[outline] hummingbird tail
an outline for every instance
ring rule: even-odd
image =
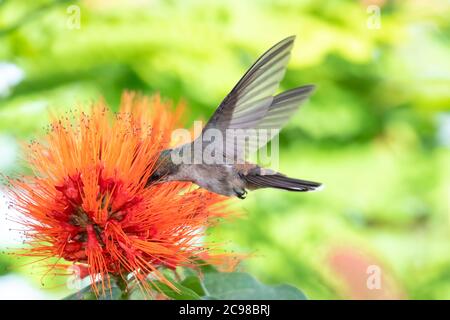
[[[260,174],[254,174],[246,175],[242,177],[246,182],[249,189],[270,188],[274,188],[286,190],[290,191],[303,192],[313,191],[321,189],[322,185],[321,183],[299,179],[291,178],[279,173],[269,174],[264,175]]]

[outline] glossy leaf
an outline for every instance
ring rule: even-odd
[[[160,281],[149,281],[150,286],[156,291],[160,292],[169,298],[176,300],[200,300],[201,298],[195,291],[178,283],[172,283],[178,290],[170,287],[166,284]]]
[[[204,299],[245,300],[243,299],[254,300],[306,300],[306,296],[299,290],[293,286],[285,285],[270,286],[261,283],[247,273],[235,272],[231,273],[206,273],[202,281],[202,285],[204,290],[207,295]]]

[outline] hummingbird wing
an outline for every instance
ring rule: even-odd
[[[269,142],[283,128],[298,109],[309,97],[313,92],[316,86],[312,85],[307,85],[299,87],[280,93],[274,97],[272,103],[269,107],[268,111],[263,118],[257,123],[256,128],[259,132],[258,137],[257,149],[261,148]]]
[[[211,129],[215,129],[221,132],[223,139],[227,137],[226,133],[227,129],[256,129],[258,124],[267,115],[274,100],[273,96],[278,88],[280,82],[284,76],[295,38],[295,36],[291,36],[278,43],[262,55],[250,68],[239,81],[228,95],[224,99],[203,129],[201,137]],[[224,151],[224,156],[227,157],[231,155],[240,157],[242,150],[232,141],[230,141],[231,150]]]
[[[263,146],[274,137],[287,122],[302,102],[306,100],[315,87],[311,85],[296,88],[274,96],[280,82],[284,76],[295,38],[295,36],[291,36],[278,43],[262,55],[243,76],[219,106],[204,128],[201,136],[197,139],[204,139],[210,129],[220,130],[223,140],[223,154],[226,159],[237,160],[244,160],[250,154]]]

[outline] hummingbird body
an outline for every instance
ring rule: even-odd
[[[277,133],[287,122],[303,102],[307,99],[314,89],[314,85],[308,85],[296,88],[274,95],[284,74],[295,37],[290,37],[283,40],[270,49],[259,58],[222,102],[204,128],[201,135],[194,141],[173,149],[163,150],[157,161],[155,171],[147,181],[147,185],[168,181],[190,181],[205,189],[215,193],[227,196],[236,196],[244,200],[247,190],[254,190],[262,188],[274,188],[302,192],[315,190],[321,187],[320,183],[288,177],[271,169],[266,169],[259,166],[245,161],[246,153],[248,146],[235,140],[236,136],[229,137],[228,132],[238,132],[237,139],[244,132],[244,138],[249,138],[254,149],[258,149],[265,145],[274,135],[270,129]],[[199,153],[193,152],[196,142],[202,142],[213,134],[219,134],[222,141],[226,143],[213,152],[219,161],[204,161],[204,155],[208,147],[203,145]],[[188,161],[173,161],[176,154],[189,154]]]
[[[177,168],[176,172],[168,175],[166,179],[161,179],[164,181],[189,181],[194,183],[203,188],[215,193],[227,196],[237,196],[245,194],[245,184],[240,178],[238,173],[235,169],[233,165],[218,165],[194,164],[190,165],[186,164],[179,164]]]

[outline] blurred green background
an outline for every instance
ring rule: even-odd
[[[450,152],[450,21],[450,6],[447,0],[385,1],[381,0],[341,1],[334,0],[254,1],[222,0],[218,1],[130,0],[43,1],[3,0],[0,4],[0,173],[7,174],[22,172],[18,142],[28,140],[41,133],[48,120],[47,108],[63,112],[103,96],[116,109],[123,89],[132,89],[148,94],[159,92],[166,98],[188,101],[189,111],[186,126],[196,119],[206,119],[257,57],[284,37],[295,34],[297,38],[282,90],[313,82],[319,89],[280,134],[280,171],[293,176],[323,182],[327,188],[322,192],[299,194],[268,190],[251,193],[246,200],[234,202],[245,213],[244,217],[211,230],[211,240],[225,242],[228,249],[251,254],[241,266],[266,283],[287,283],[300,287],[311,299],[450,299]],[[41,288],[41,273],[6,254],[21,243],[12,232],[6,200],[0,197],[0,298],[60,298],[68,292],[66,287]],[[380,286],[370,286],[373,274],[381,276]]]

